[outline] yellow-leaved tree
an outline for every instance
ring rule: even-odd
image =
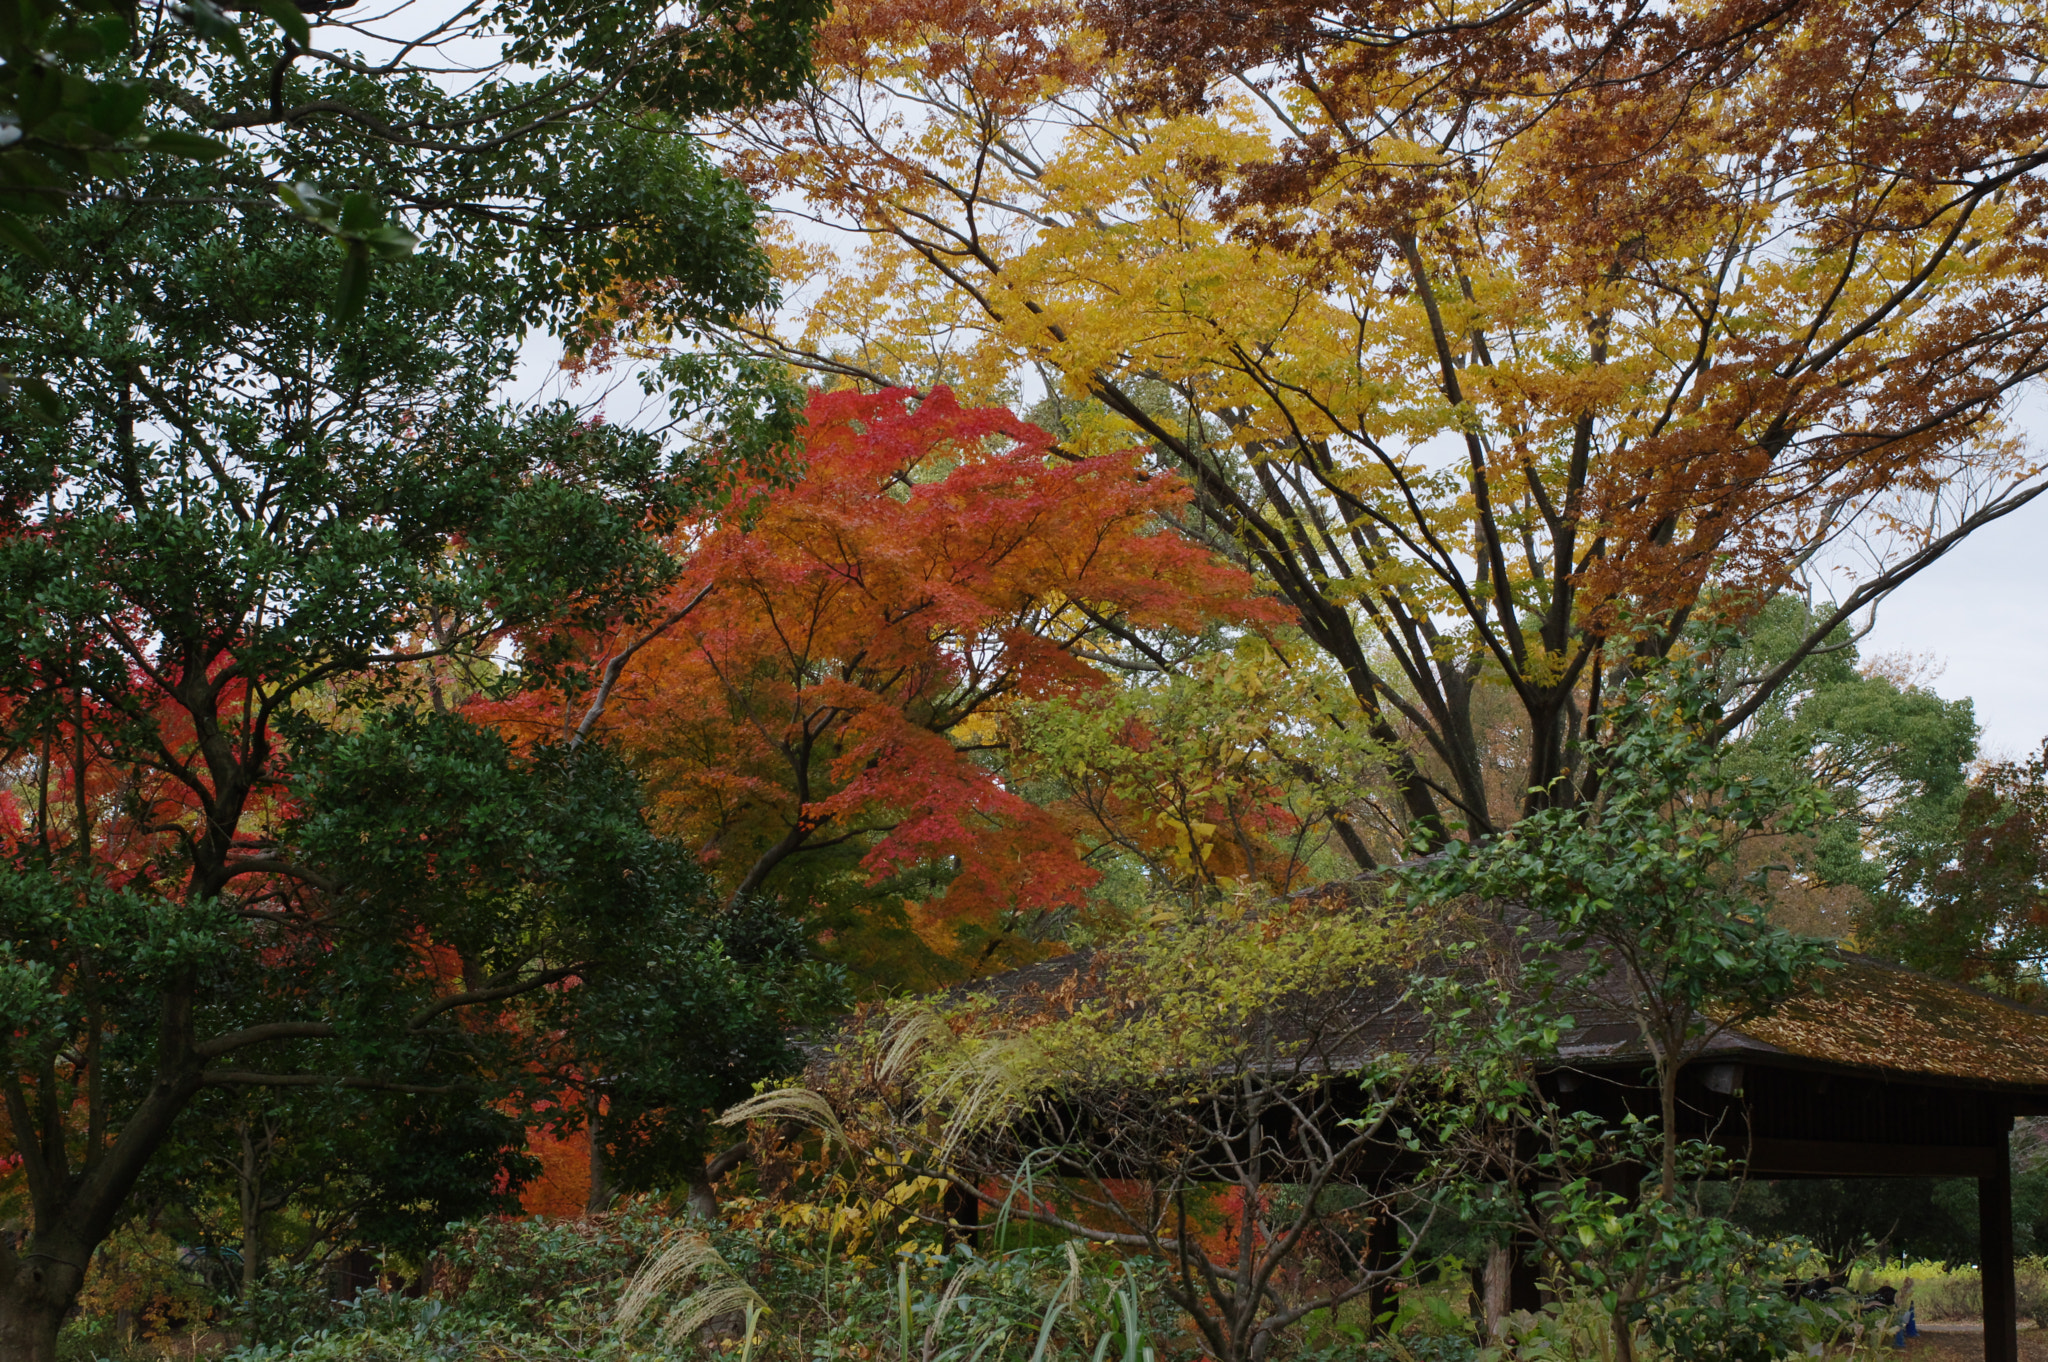
[[[1074,460],[1142,446],[1157,472],[1193,483],[1176,528],[1250,568],[1346,679],[1341,714],[1377,743],[1407,828],[1436,840],[1456,821],[1483,835],[1544,804],[1590,799],[1609,698],[1642,660],[1679,652],[1796,582],[1833,601],[1784,664],[1731,689],[1719,724],[1731,731],[1832,631],[1979,528],[2043,491],[2042,471],[2013,418],[2048,341],[2042,192],[2048,109],[2037,72],[2048,18],[1991,0],[1699,0],[1671,5],[1555,0],[1265,0],[1226,6],[1182,0],[887,0],[841,8],[819,40],[817,80],[800,97],[726,123],[729,161],[796,221],[779,246],[795,307],[733,328],[747,345],[862,384],[951,382],[967,393],[1046,394],[1038,413]]]

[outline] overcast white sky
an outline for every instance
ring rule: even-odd
[[[1989,757],[2019,757],[2038,749],[2048,730],[2048,590],[2048,496],[1978,532],[1892,596],[1879,612],[1876,627],[1862,645],[1863,656],[1886,652],[1927,653],[1946,668],[1930,684],[1947,698],[1973,697],[1982,731],[1981,749]]]

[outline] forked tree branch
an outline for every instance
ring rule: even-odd
[[[626,664],[639,651],[689,615],[714,589],[716,583],[707,583],[686,602],[672,611],[648,631],[608,661],[604,667],[596,693],[576,729],[571,742],[572,749],[580,746],[598,722]]]

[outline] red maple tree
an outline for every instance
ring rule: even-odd
[[[1064,819],[1009,787],[999,773],[1003,707],[1015,698],[1085,693],[1103,684],[1102,658],[1142,659],[1147,635],[1259,624],[1270,616],[1245,574],[1162,527],[1187,492],[1177,480],[1146,476],[1135,455],[1063,461],[1044,432],[1001,409],[964,407],[942,387],[923,397],[904,389],[820,394],[810,403],[801,478],[791,486],[744,488],[736,502],[750,513],[685,527],[677,544],[689,562],[657,622],[584,642],[592,688],[529,720],[606,729],[646,774],[659,821],[699,850],[733,895],[776,891],[817,903],[830,882],[875,891],[841,929],[893,931],[901,946],[986,961],[1079,903],[1094,877]]]

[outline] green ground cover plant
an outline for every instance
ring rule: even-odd
[[[728,1204],[735,1224],[714,1226],[645,1204],[578,1221],[502,1220],[454,1226],[425,1295],[369,1289],[344,1306],[329,1303],[317,1272],[274,1270],[265,1297],[217,1310],[216,1326],[159,1338],[123,1335],[111,1314],[84,1314],[65,1328],[63,1362],[133,1362],[175,1355],[250,1362],[691,1362],[1195,1362],[1209,1355],[1196,1331],[1160,1290],[1162,1266],[1092,1243],[984,1228],[980,1246],[944,1243],[936,1228],[873,1214],[838,1215],[858,1205],[740,1199]],[[1272,1346],[1269,1362],[1613,1362],[1611,1322],[1599,1299],[1555,1280],[1562,1293],[1539,1312],[1512,1312],[1485,1338],[1464,1262],[1455,1256],[1418,1264],[1388,1296],[1376,1330],[1364,1299],[1312,1317]],[[1859,1310],[1846,1298],[1800,1304],[1787,1347],[1798,1354],[1820,1345],[1831,1358],[1873,1357],[1899,1322],[1894,1314]],[[1977,1303],[1975,1271],[1922,1262],[1860,1268],[1849,1283],[1852,1296],[1911,1278],[1923,1321],[1971,1317]],[[2022,1268],[2022,1307],[2037,1315],[2048,1298],[2048,1263],[2033,1259]],[[1636,1356],[1674,1362],[1689,1351],[1641,1330]],[[206,1308],[200,1293],[187,1289],[188,1306]]]

